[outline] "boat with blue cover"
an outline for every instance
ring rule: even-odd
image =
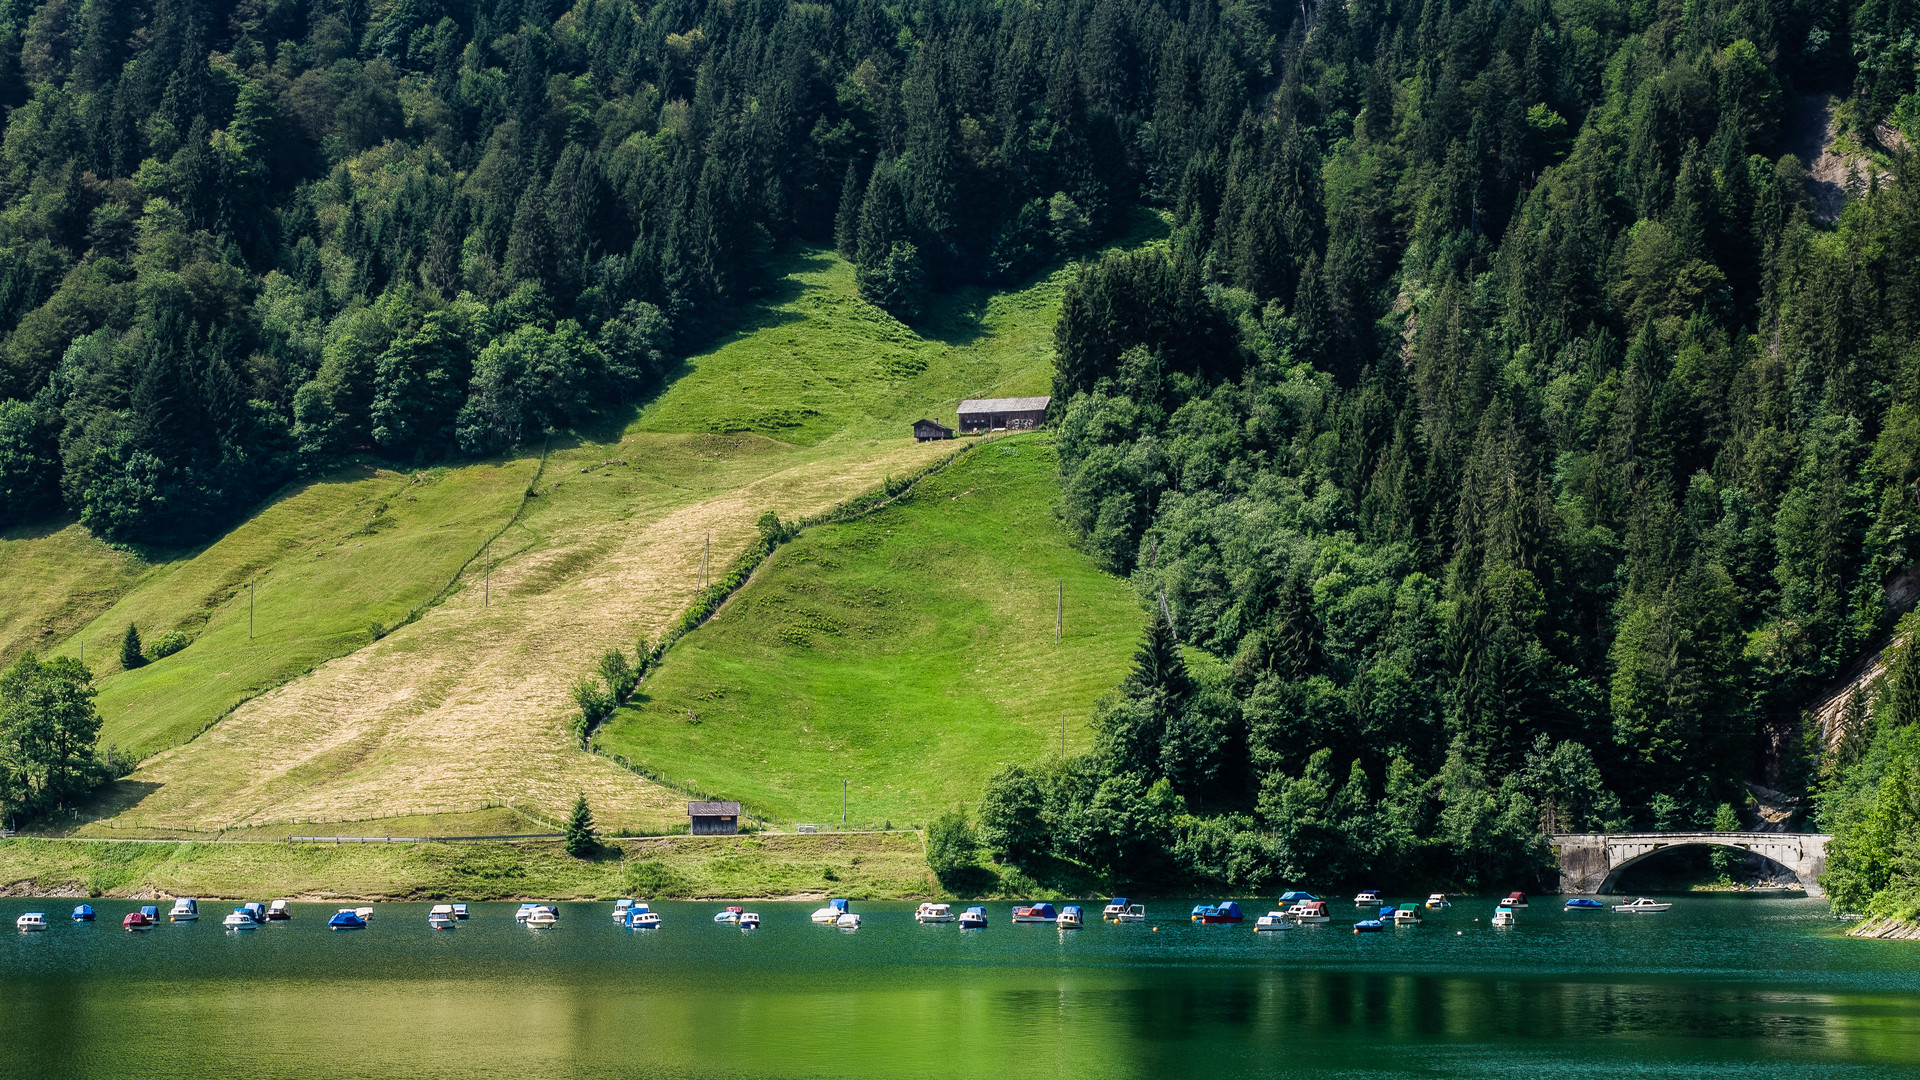
[[[368,923],[353,909],[341,909],[328,920],[328,928],[332,930],[343,930],[364,929]]]
[[[177,898],[174,902],[169,914],[170,921],[175,922],[197,921],[198,915],[197,900],[190,898]]]
[[[1062,908],[1056,920],[1056,925],[1062,929],[1077,929],[1083,926],[1083,912],[1081,907],[1069,905]]]
[[[1236,924],[1242,922],[1244,917],[1237,902],[1227,901],[1206,908],[1196,916],[1204,924]]]
[[[1377,889],[1368,889],[1360,892],[1354,898],[1355,906],[1376,906],[1383,902],[1383,894]]]
[[[1130,902],[1126,897],[1114,897],[1104,906],[1101,917],[1105,921],[1119,921],[1121,917],[1125,915]]]
[[[812,922],[817,924],[830,925],[835,924],[841,915],[849,912],[849,900],[836,898],[829,900],[827,906],[816,910],[810,916]]]
[[[1567,900],[1564,906],[1569,910],[1603,910],[1605,905],[1597,899],[1577,897]]]
[[[984,928],[989,924],[984,908],[979,906],[974,906],[966,909],[958,919],[958,926],[963,929],[973,929]]]
[[[1379,919],[1366,919],[1355,922],[1354,933],[1376,933],[1385,930],[1385,923]]]
[[[1016,906],[1012,913],[1012,923],[1054,923],[1058,914],[1049,902],[1024,906]]]
[[[223,927],[234,930],[251,930],[256,929],[262,924],[253,918],[251,913],[243,907],[235,909],[223,919]]]
[[[71,918],[75,922],[91,922],[95,920],[96,914],[93,908],[85,903],[74,907]]]
[[[662,920],[659,913],[652,912],[646,904],[637,904],[629,909],[628,926],[633,929],[644,930],[658,929],[661,925]]]
[[[1280,898],[1280,902],[1288,905],[1318,901],[1320,898],[1309,892],[1295,890],[1283,893]]]

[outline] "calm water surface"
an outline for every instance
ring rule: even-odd
[[[1492,900],[1461,900],[1420,927],[1355,937],[1351,904],[1336,904],[1334,925],[1256,935],[1250,918],[1236,926],[1192,926],[1178,902],[1150,904],[1158,922],[1070,931],[1008,923],[1009,904],[987,905],[994,922],[984,932],[914,924],[910,904],[856,904],[866,923],[855,933],[810,924],[811,904],[756,903],[764,928],[750,934],[710,921],[719,904],[663,903],[664,929],[630,932],[609,919],[610,904],[564,904],[559,927],[533,932],[513,923],[514,904],[479,904],[455,932],[429,931],[425,904],[381,904],[368,930],[330,934],[323,923],[337,905],[298,905],[295,921],[235,934],[219,924],[231,905],[205,904],[201,922],[126,934],[118,922],[136,903],[97,901],[98,923],[67,922],[73,901],[0,901],[8,932],[0,947],[0,1074],[7,1077],[300,1078],[898,1077],[902,1078],[1141,1077],[1920,1077],[1920,945],[1840,939],[1817,900],[1682,897],[1666,915],[1569,913],[1545,898],[1508,931],[1489,928]],[[56,924],[45,934],[10,934],[13,918],[40,909]]]

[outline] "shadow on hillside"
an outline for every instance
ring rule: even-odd
[[[57,811],[29,825],[24,831],[43,836],[64,837],[97,822],[116,817],[136,807],[163,785],[156,782],[133,780],[123,778],[98,789],[90,798],[78,806],[66,811]]]
[[[19,524],[0,530],[0,541],[27,541],[44,539],[53,535],[76,523],[77,519],[73,515],[61,512],[40,520]]]

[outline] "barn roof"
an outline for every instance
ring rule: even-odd
[[[690,817],[740,817],[740,802],[689,802],[688,813]]]
[[[1003,413],[1046,410],[1050,401],[1050,396],[986,399],[972,399],[961,402],[957,408],[957,414],[984,413]]]
[[[928,425],[946,430],[952,430],[950,427],[933,420],[923,418],[918,420],[914,421],[914,426]]]

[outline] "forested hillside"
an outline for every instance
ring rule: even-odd
[[[1133,676],[1104,710],[1102,750],[1051,772],[1002,775],[982,808],[989,845],[1020,858],[1060,853],[1105,868],[1149,866],[1250,884],[1313,873],[1366,882],[1424,877],[1492,887],[1545,862],[1544,830],[1734,827],[1754,780],[1797,794],[1835,771],[1799,706],[1892,624],[1881,583],[1914,561],[1920,452],[1920,226],[1906,141],[1920,132],[1911,10],[1889,5],[1358,3],[1276,14],[1269,81],[1238,68],[1253,100],[1219,142],[1204,128],[1178,49],[1161,49],[1137,146],[1184,148],[1184,168],[1149,170],[1148,189],[1173,210],[1176,231],[1166,251],[1105,258],[1069,289],[1056,339],[1065,514],[1097,553],[1161,611]],[[1803,95],[1837,93],[1834,131],[1860,162],[1838,221],[1816,220],[1810,178],[1788,143],[1829,137]],[[1172,638],[1231,659],[1231,677],[1196,682],[1179,665]]]
[[[212,537],[278,485],[363,453],[406,465],[499,451],[643,400],[684,349],[725,329],[783,241],[832,242],[853,261],[865,296],[911,321],[933,291],[1009,281],[1100,241],[1136,203],[1170,215],[1170,242],[1092,264],[1068,293],[1057,336],[1056,409],[1066,522],[1160,614],[1135,674],[1100,712],[1100,749],[1046,771],[1003,775],[983,807],[986,840],[1016,862],[1062,856],[1125,876],[1197,875],[1248,884],[1304,872],[1491,880],[1539,866],[1541,828],[1704,825],[1736,816],[1751,779],[1796,792],[1839,769],[1799,725],[1798,704],[1891,627],[1880,584],[1915,559],[1920,467],[1920,242],[1906,142],[1920,131],[1912,6],[1779,0],[1371,0],[1301,5],[1130,0],[642,3],[623,0],[5,0],[0,7],[0,525],[69,512],[106,539],[173,546]],[[1812,178],[1792,151],[1835,142],[1855,174]],[[1175,640],[1231,661],[1188,675]]]

